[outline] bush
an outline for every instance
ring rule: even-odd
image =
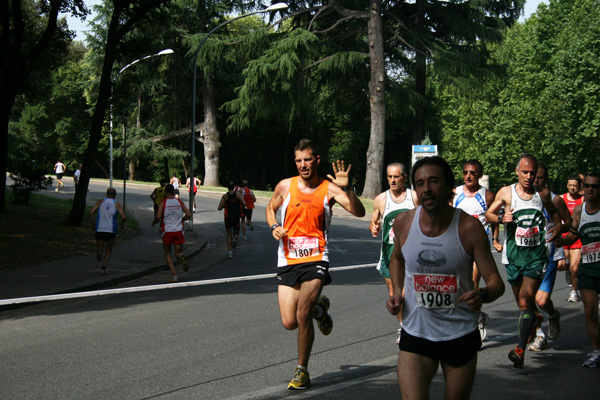
[[[45,176],[45,168],[29,164],[30,165],[25,164],[22,171],[15,174],[11,173],[9,176],[13,180],[13,184],[10,186],[13,191],[13,195],[11,203],[24,204],[29,204],[30,199],[33,192],[45,189],[52,184],[53,178]]]

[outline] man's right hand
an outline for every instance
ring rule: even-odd
[[[396,315],[400,312],[402,303],[403,301],[402,297],[399,295],[393,295],[395,296],[390,296],[386,302],[386,307],[388,310],[392,315]]]
[[[370,226],[370,230],[373,237],[377,237],[380,229],[380,223],[379,221],[376,223],[371,223]]]
[[[283,237],[287,236],[288,229],[284,229],[283,227],[279,226],[272,231],[272,233],[273,237],[277,240],[281,240]]]

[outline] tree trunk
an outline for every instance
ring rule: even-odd
[[[104,58],[97,99],[92,119],[92,124],[90,128],[90,134],[87,146],[82,163],[82,167],[80,180],[77,186],[71,210],[65,224],[69,226],[76,226],[80,225],[85,213],[86,199],[90,178],[89,171],[89,167],[95,160],[99,142],[102,136],[102,131],[111,94],[111,75],[113,66],[116,56],[116,48],[120,40],[117,35],[119,12],[115,11],[112,16],[108,32]]]
[[[426,59],[425,52],[426,50],[419,40],[416,45],[418,50],[415,59],[416,66],[415,77],[415,89],[418,96],[418,102],[415,108],[415,114],[413,119],[412,134],[412,144],[414,145],[421,144],[425,137],[425,121],[427,109],[426,92]],[[417,0],[417,4],[416,25],[422,30],[425,23],[425,7],[424,0]]]
[[[203,183],[208,186],[219,186],[219,152],[221,145],[219,135],[217,128],[217,118],[215,94],[213,83],[203,78],[203,94],[202,94],[204,110],[204,120],[202,124],[202,132],[204,136],[203,143],[204,143],[205,173]]]
[[[4,213],[6,211],[5,207],[6,189],[6,179],[8,156],[8,138],[9,126],[10,112],[16,98],[16,94],[10,93],[7,90],[1,94],[2,104],[0,107],[0,150],[0,170],[2,174],[2,180],[0,183],[0,213]]]
[[[367,152],[367,160],[365,184],[362,196],[369,198],[375,198],[381,191],[381,178],[384,165],[385,127],[385,117],[386,113],[385,96],[385,70],[383,37],[381,11],[381,4],[380,0],[370,0],[370,17],[368,23],[368,34],[371,78],[369,84],[371,119],[371,123],[369,144]]]
[[[128,165],[128,180],[134,181],[136,177],[136,161],[134,160],[129,160]]]

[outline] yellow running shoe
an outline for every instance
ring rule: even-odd
[[[331,317],[327,312],[329,308],[330,304],[329,299],[325,296],[321,296],[317,302],[317,307],[321,307],[323,309],[324,313],[321,318],[317,319],[316,318],[318,327],[323,335],[328,335],[332,332],[333,322]]]
[[[306,389],[311,386],[310,379],[308,371],[304,370],[300,368],[296,367],[294,377],[290,382],[287,389],[294,390],[302,390]]]

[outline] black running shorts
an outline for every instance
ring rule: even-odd
[[[224,219],[226,228],[232,228],[237,230],[240,226],[240,217],[238,216],[238,217],[229,218],[229,217]]]
[[[101,241],[108,241],[116,238],[116,233],[106,232],[96,232],[95,234],[96,240]]]
[[[328,272],[329,266],[329,262],[309,262],[282,267],[278,267],[278,270],[276,278],[278,284],[292,287],[296,286],[296,284],[315,279],[319,279],[324,280],[324,286],[331,283],[331,278]]]
[[[479,330],[475,329],[473,332],[459,338],[447,341],[435,342],[425,339],[413,336],[402,330],[399,346],[400,350],[417,354],[437,360],[455,367],[459,367],[470,361],[477,353],[481,346],[481,339]]]
[[[243,217],[247,217],[248,221],[249,220],[252,218],[253,209],[248,209],[244,208],[242,211],[243,215]]]

